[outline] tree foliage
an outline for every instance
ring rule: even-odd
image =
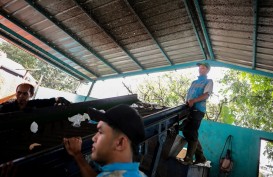
[[[226,104],[224,109],[221,115],[221,121],[225,122],[226,119],[229,119],[231,124],[232,123],[239,126],[246,127],[259,130],[268,131],[272,132],[273,128],[273,122],[272,118],[273,112],[272,106],[273,100],[273,79],[266,77],[233,70],[227,72],[221,82],[227,86],[219,92],[225,95]]]
[[[39,69],[41,70],[34,71],[30,71],[31,75],[38,81],[42,75],[43,79],[41,83],[41,86],[58,90],[62,91],[73,92],[74,92],[77,87],[79,83],[79,81],[74,78],[66,73],[57,68],[52,66],[45,62],[40,60],[21,49],[18,48],[8,43],[4,42],[0,44],[0,50],[6,53],[8,58],[22,65],[24,68],[29,69]]]
[[[226,73],[222,81],[226,86],[225,88],[220,91],[223,95],[226,95],[227,104],[225,110],[221,116],[221,120],[226,123],[234,124],[240,126],[260,130],[265,131],[272,132],[273,128],[273,89],[273,79],[266,77],[238,71],[231,70],[227,73]],[[266,145],[264,154],[266,154],[268,159],[273,159],[272,142],[268,141]],[[225,122],[226,118],[230,120],[230,122]]]
[[[190,81],[188,78],[180,76],[174,74],[174,72],[169,72],[171,73],[164,74],[161,76],[153,77],[149,77],[145,78],[143,82],[139,84],[136,90],[132,90],[130,89],[131,87],[125,84],[124,85],[129,91],[131,93],[137,93],[138,97],[141,101],[151,103],[155,103],[163,106],[167,106],[171,107],[176,106],[179,104],[185,103],[187,88],[189,87]]]
[[[265,151],[263,153],[265,156],[266,154],[269,160],[270,158],[272,162],[273,158],[273,142],[271,141],[267,141],[266,144]]]

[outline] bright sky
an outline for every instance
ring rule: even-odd
[[[91,97],[100,98],[106,98],[119,96],[128,94],[128,92],[124,86],[123,86],[122,82],[126,82],[126,85],[130,85],[133,89],[147,77],[154,77],[163,74],[167,72],[160,72],[162,73],[157,73],[134,76],[124,78],[108,79],[110,80],[100,81],[96,82],[91,93]],[[208,74],[208,78],[213,79],[214,83],[214,93],[217,94],[219,90],[220,86],[220,85],[217,81],[223,77],[223,73],[228,69],[221,67],[212,67],[209,73]],[[199,74],[198,69],[198,67],[192,67],[194,68],[183,69],[175,71],[179,74],[181,74],[185,75],[193,80],[196,79]],[[87,93],[90,86],[86,84],[86,87],[82,87],[79,91],[78,93]]]

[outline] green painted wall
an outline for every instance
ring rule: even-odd
[[[211,121],[203,120],[200,127],[199,132],[199,139],[203,147],[204,152],[207,159],[211,161],[210,177],[217,177],[219,172],[219,159],[227,137],[228,135],[232,135],[232,155],[234,162],[233,169],[229,177],[258,177],[259,158],[260,150],[260,140],[262,139],[273,140],[273,133],[260,131],[255,130],[231,125],[219,123]]]

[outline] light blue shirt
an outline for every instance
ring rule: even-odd
[[[144,173],[139,170],[139,163],[115,163],[107,165],[106,165],[102,167],[102,172],[97,175],[97,177],[147,177]]]
[[[212,92],[213,86],[213,82],[211,79],[207,79],[207,76],[201,75],[203,76],[199,76],[198,79],[192,82],[191,86],[188,91],[187,97],[187,101],[192,99],[197,98],[202,95],[202,94],[207,93],[210,95]],[[204,100],[193,104],[194,109],[196,109],[202,112],[206,112],[206,100]]]

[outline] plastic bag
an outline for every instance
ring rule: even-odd
[[[69,121],[72,122],[72,126],[75,127],[80,127],[82,121],[85,121],[85,119],[90,119],[88,115],[84,115],[84,116],[80,114],[77,114],[73,116],[68,118]]]
[[[220,171],[223,173],[227,173],[231,172],[233,165],[233,161],[231,159],[227,158],[221,158],[220,163]]]

